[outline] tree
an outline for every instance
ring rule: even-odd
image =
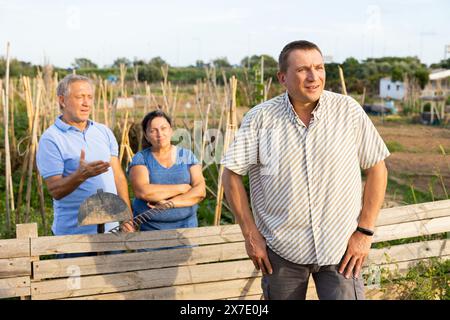
[[[14,58],[11,58],[10,63],[10,76],[13,77],[18,77],[22,75],[25,76],[35,76],[36,74],[36,66],[32,65],[31,63],[18,60]],[[6,71],[6,60],[4,57],[0,57],[0,78],[4,78]]]
[[[137,58],[136,56],[133,61],[133,66],[144,66],[146,64],[145,60]]]
[[[153,58],[149,61],[149,65],[155,66],[155,67],[159,68],[165,65],[168,65],[168,63],[159,56]]]
[[[98,68],[97,64],[86,58],[75,58],[74,62],[71,64],[74,68],[81,69],[86,69],[91,68],[96,69]]]
[[[132,66],[132,62],[127,58],[125,57],[121,57],[114,60],[112,67],[115,68],[120,68],[120,65],[123,64],[127,67],[131,67]]]
[[[391,80],[394,81],[403,81],[404,77],[404,73],[402,69],[400,67],[396,66],[392,69],[391,74]]]
[[[424,89],[429,80],[429,74],[427,70],[425,69],[420,69],[416,71],[415,70],[414,77],[417,79],[422,90]]]
[[[448,59],[442,60],[438,63],[434,64],[431,64],[430,68],[437,69],[441,68],[446,69],[450,69],[450,58],[446,58]]]
[[[220,57],[213,60],[212,59],[212,64],[217,68],[230,68],[231,66],[231,65],[226,57]]]
[[[147,64],[138,69],[138,80],[141,81],[153,82],[162,80],[162,76],[160,68],[157,67],[153,65]]]
[[[278,62],[272,57],[268,55],[264,54],[262,55],[256,55],[244,57],[241,61],[240,65],[243,67],[247,67],[251,69],[256,66],[260,66],[261,62],[261,57],[264,57],[264,66],[266,69],[273,68],[278,68]]]
[[[196,68],[205,68],[203,67],[210,65],[206,63],[202,60],[196,60],[195,65]]]

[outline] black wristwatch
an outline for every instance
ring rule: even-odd
[[[374,231],[361,227],[358,226],[356,229],[356,231],[358,231],[364,234],[369,236],[373,236],[374,235]]]

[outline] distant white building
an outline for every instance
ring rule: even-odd
[[[406,93],[405,87],[403,82],[397,81],[393,82],[390,78],[387,77],[385,78],[380,79],[379,86],[380,97],[382,98],[386,98],[390,97],[390,98],[398,100],[402,100],[405,97]]]
[[[112,103],[116,104],[117,109],[123,109],[130,108],[134,108],[135,104],[135,100],[134,97],[119,97],[115,99],[116,100]]]
[[[446,96],[450,95],[450,70],[435,70],[430,73],[429,77],[429,81],[428,83],[422,92],[421,96],[431,97],[440,96]]]

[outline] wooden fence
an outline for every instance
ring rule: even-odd
[[[0,240],[0,298],[20,297],[24,299],[261,299],[260,272],[256,271],[245,250],[244,240],[238,225],[230,225],[159,231],[141,232],[120,235],[106,234],[38,237],[36,224],[17,225],[17,239]],[[450,200],[434,202],[386,209],[381,210],[373,242],[379,242],[450,232]],[[366,262],[365,270],[385,268],[402,272],[418,261],[435,257],[446,259],[450,256],[450,239],[438,239],[391,246],[381,249],[372,249]],[[97,253],[92,256],[74,258],[56,259],[54,255],[64,253]],[[308,298],[315,299],[314,285],[311,280]]]

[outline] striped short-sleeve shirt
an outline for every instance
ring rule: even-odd
[[[240,175],[249,174],[251,207],[257,228],[265,238],[269,247],[283,258],[298,264],[334,265],[339,263],[346,250],[349,238],[356,228],[362,206],[362,192],[361,169],[367,169],[389,156],[389,152],[373,124],[362,108],[353,98],[324,90],[313,112],[312,120],[307,128],[294,111],[287,92],[252,108],[245,116],[233,142],[221,162],[228,169]]]

